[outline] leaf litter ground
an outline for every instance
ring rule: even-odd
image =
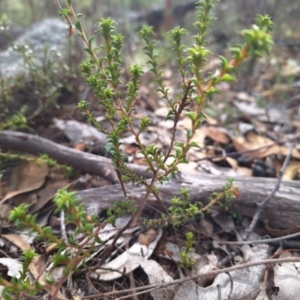
[[[88,269],[80,266],[71,279],[72,284],[58,294],[59,299],[82,299],[86,296],[96,294],[99,299],[116,298],[137,293],[138,299],[181,299],[182,295],[191,299],[215,299],[219,291],[218,286],[222,286],[222,298],[238,299],[248,296],[251,300],[265,294],[271,298],[277,293],[281,299],[294,299],[300,279],[297,263],[286,263],[276,266],[272,276],[264,264],[227,273],[214,274],[223,261],[222,267],[256,262],[274,255],[278,257],[298,256],[297,252],[288,252],[289,248],[300,248],[295,240],[279,249],[280,243],[251,245],[221,244],[225,241],[229,242],[240,241],[251,219],[242,215],[234,219],[231,212],[216,208],[203,218],[198,218],[177,228],[152,229],[141,233],[138,227],[128,231],[118,241],[105,265],[96,267],[101,255],[114,236],[116,228],[105,228],[99,235],[105,243],[98,246],[94,256],[87,261]],[[282,180],[299,180],[299,162],[300,156],[299,135],[300,119],[298,110],[299,104],[300,70],[299,59],[284,49],[280,58],[275,54],[268,60],[257,61],[252,74],[247,76],[247,70],[241,70],[243,75],[241,84],[224,84],[219,87],[222,93],[205,107],[206,120],[196,132],[194,140],[201,148],[188,153],[189,163],[180,165],[180,172],[191,175],[198,174],[238,178],[263,177],[276,178],[293,144],[287,167],[284,170]],[[38,214],[38,221],[41,226],[50,225],[56,235],[61,235],[60,216],[54,214],[52,199],[58,189],[69,186],[76,191],[108,186],[108,182],[100,177],[86,174],[81,174],[71,180],[66,180],[60,171],[50,168],[36,168],[34,163],[18,162],[14,168],[8,168],[2,186],[1,214],[3,233],[1,239],[1,262],[3,277],[18,277],[20,266],[19,258],[23,250],[34,248],[39,255],[30,267],[33,279],[45,282],[44,273],[53,251],[43,242],[36,242],[26,229],[18,230],[6,221],[10,209],[21,203],[30,204],[30,212]],[[52,116],[48,116],[46,123],[41,115],[35,121],[40,135],[78,150],[109,157],[105,147],[106,138],[85,124],[82,116],[63,107]],[[138,120],[145,116],[151,118],[151,126],[141,137],[144,145],[155,144],[163,151],[169,143],[172,121],[164,121],[168,111],[153,89],[147,85],[150,75],[145,73],[134,117],[138,127]],[[286,229],[282,220],[283,228],[272,228],[267,224],[259,223],[249,240],[263,239],[264,235],[279,237],[298,232],[297,228]],[[180,262],[180,252],[185,243],[185,234],[190,231],[194,232],[195,242],[191,256],[196,265],[190,270],[182,269]],[[139,165],[144,165],[133,137],[128,133],[123,139],[123,150],[128,162]],[[165,84],[173,83],[170,89],[175,96],[180,82],[173,70],[168,68],[165,72]],[[185,141],[185,128],[189,126],[189,120],[183,117],[178,124],[177,141]],[[54,269],[51,275],[58,281],[65,267],[63,265]],[[106,214],[91,202],[86,204],[87,211]],[[104,124],[103,113],[95,106],[98,121]],[[91,92],[87,90],[86,99],[91,103],[97,103]],[[206,72],[213,72],[217,65],[213,58]],[[155,219],[159,212],[148,210],[144,214]],[[183,282],[186,277],[205,274],[195,280]],[[124,216],[117,225],[121,227],[129,220]],[[286,274],[292,275],[291,281],[283,281]],[[53,294],[53,288],[49,286],[44,293]],[[67,224],[67,231],[72,232],[74,226]],[[43,295],[38,295],[35,299],[42,299]],[[285,286],[294,287],[286,291]],[[153,286],[148,292],[147,285]]]

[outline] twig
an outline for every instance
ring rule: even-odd
[[[151,288],[147,290],[135,293],[134,295],[136,296],[137,296],[147,293],[154,291],[160,288],[160,286],[156,286],[158,287]],[[116,300],[121,300],[131,298],[133,295],[131,294],[128,295],[119,297],[120,298],[116,298]]]
[[[111,161],[111,159],[80,151],[61,145],[44,138],[26,133],[11,131],[0,131],[0,147],[7,148],[7,149],[30,153],[35,155],[46,154],[63,164],[67,164],[72,166],[80,171],[101,176],[113,184],[118,183],[118,179]],[[128,167],[136,173],[136,174],[145,178],[152,178],[152,173],[146,171],[146,167],[142,166],[137,166],[133,164],[127,164]]]
[[[299,232],[297,233],[296,233],[288,235],[282,237],[265,239],[260,240],[248,241],[227,241],[223,241],[219,242],[220,244],[229,245],[237,245],[262,244],[275,243],[300,236],[300,232]]]
[[[294,145],[292,145],[289,150],[289,152],[285,159],[284,163],[279,173],[277,178],[276,183],[271,192],[261,203],[257,204],[257,209],[248,228],[246,229],[244,234],[242,238],[245,242],[248,239],[251,233],[254,229],[264,208],[271,199],[273,197],[280,187],[281,182],[283,174],[287,166],[292,154],[292,151],[294,147]],[[221,266],[225,264],[235,256],[238,252],[238,250],[233,250],[230,254],[218,263],[218,266]]]
[[[218,300],[222,300],[221,286],[218,284],[217,285],[217,290],[218,296]]]
[[[243,238],[244,241],[247,240],[250,235],[253,231],[255,227],[259,220],[259,218],[264,208],[268,202],[269,202],[280,187],[280,186],[284,172],[291,158],[293,147],[294,149],[295,145],[292,145],[289,150],[289,152],[285,159],[282,167],[278,175],[278,178],[274,187],[269,196],[266,197],[262,202],[257,204],[257,209],[248,228],[245,231]]]
[[[269,265],[268,266],[265,271],[264,276],[263,282],[262,285],[264,293],[267,294],[267,288],[269,280],[269,275],[271,268]],[[283,254],[283,253],[290,252],[299,252],[300,250],[298,249],[289,249],[285,250],[282,250],[277,252],[268,258],[270,259],[274,259],[274,258],[279,256]]]
[[[234,266],[205,273],[206,274],[199,274],[192,276],[187,277],[183,279],[178,279],[168,283],[153,284],[146,286],[140,287],[136,287],[134,291],[143,291],[143,293],[148,293],[149,289],[155,288],[159,289],[167,287],[172,285],[179,284],[183,283],[190,280],[195,280],[203,276],[215,276],[221,273],[234,271],[242,269],[256,266],[264,264],[288,263],[296,262],[300,262],[300,257],[286,257],[288,258],[270,259],[262,260],[243,264]],[[129,293],[132,297],[132,289],[127,289],[127,290],[108,292],[109,293],[96,294],[87,296],[83,296],[82,299],[93,299],[99,297]]]
[[[60,221],[61,233],[62,237],[65,242],[68,242],[67,233],[65,223],[65,212],[63,209],[60,213]]]
[[[229,276],[230,282],[230,292],[228,298],[228,300],[230,300],[233,290],[233,280],[231,274],[228,272],[224,272]]]

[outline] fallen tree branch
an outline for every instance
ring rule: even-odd
[[[267,194],[267,197],[262,201],[258,203],[257,204],[257,209],[248,228],[246,229],[244,234],[243,236],[243,240],[246,241],[254,229],[259,219],[260,214],[262,213],[265,207],[269,201],[271,201],[277,191],[279,190],[283,175],[286,168],[291,158],[292,152],[294,146],[295,145],[291,146],[288,154],[286,157],[282,167],[278,175],[278,177],[274,186],[271,192]]]
[[[260,222],[268,219],[270,225],[274,228],[283,228],[295,227],[300,223],[299,219],[300,213],[300,183],[295,181],[282,181],[279,189],[274,195],[271,201],[268,202],[259,217]],[[226,182],[226,178],[206,175],[195,175],[181,174],[175,179],[171,179],[159,187],[159,196],[162,200],[164,205],[169,206],[171,199],[175,196],[180,196],[180,192],[183,187],[189,189],[189,201],[194,202],[201,201],[204,205],[208,203],[208,198],[215,192],[222,192],[222,187]],[[239,196],[232,203],[236,210],[241,214],[252,218],[257,208],[257,204],[265,199],[266,195],[272,192],[277,179],[263,178],[236,178],[233,185],[239,188]],[[117,185],[109,186],[81,191],[77,194],[85,204],[91,215],[108,209],[116,200],[125,200],[122,192],[121,185]],[[145,193],[144,187],[140,186],[133,186],[129,184],[125,186],[128,198],[139,202],[143,197]],[[158,203],[152,194],[150,195],[147,204],[146,210],[151,211],[153,207],[162,210],[164,209],[162,204]]]
[[[36,155],[42,154],[46,154],[60,163],[71,165],[79,171],[101,176],[112,183],[116,183],[119,181],[110,159],[92,154],[72,149],[62,145],[60,145],[47,139],[34,135],[26,133],[11,131],[0,131],[0,147],[21,152],[24,152]],[[136,172],[137,175],[147,178],[152,176],[151,172],[146,172],[146,167],[132,164],[128,164],[129,168]]]
[[[114,184],[118,180],[110,159],[78,151],[55,143],[43,138],[33,135],[19,132],[7,131],[0,131],[0,147],[4,147],[8,149],[37,154],[45,153],[57,160],[58,162],[71,165],[81,171],[102,176]],[[295,227],[299,225],[300,206],[300,183],[296,181],[282,181],[279,189],[268,203],[259,218],[262,221],[268,218],[270,226],[283,229],[291,227]],[[159,194],[165,205],[169,205],[171,199],[175,196],[180,196],[181,189],[185,187],[189,189],[189,200],[193,202],[200,201],[207,204],[207,199],[211,196],[213,192],[221,192],[223,186],[226,182],[226,178],[204,175],[194,175],[182,174],[176,179],[172,179],[161,186]],[[261,178],[235,178],[235,184],[239,189],[239,197],[233,203],[239,213],[252,218],[257,208],[257,204],[265,199],[266,195],[270,194],[276,184],[277,179]],[[83,202],[93,203],[94,213],[108,209],[115,201],[125,199],[120,184],[116,185],[82,191],[78,193]],[[128,197],[139,202],[145,194],[145,188],[137,186],[125,185],[128,192]],[[151,177],[151,173],[147,173],[145,167],[128,164],[138,175],[146,177]],[[163,208],[155,199],[152,194],[149,198],[148,204],[162,210]]]

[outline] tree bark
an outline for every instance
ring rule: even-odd
[[[45,153],[60,162],[71,165],[81,171],[106,177],[110,182],[115,183],[118,181],[110,159],[78,151],[55,143],[43,138],[25,133],[9,131],[0,131],[0,147],[36,154]],[[300,225],[300,183],[296,181],[282,181],[279,189],[265,207],[260,219],[262,221],[268,219],[270,227],[283,229]],[[182,174],[176,179],[171,179],[160,187],[159,197],[163,200],[164,205],[169,206],[171,199],[175,196],[180,196],[181,189],[185,187],[189,189],[189,201],[194,202],[201,201],[204,205],[208,203],[208,199],[213,193],[222,191],[222,187],[226,182],[226,178],[204,175],[196,175]],[[258,203],[262,202],[271,192],[275,185],[277,179],[261,178],[235,178],[235,185],[239,190],[239,197],[232,202],[234,206],[240,214],[251,217],[254,215]],[[120,184],[77,192],[78,195],[86,205],[90,213],[98,213],[109,208],[116,200],[125,200]],[[139,202],[145,194],[145,189],[140,186],[133,186],[128,184],[126,186],[129,198]],[[141,176],[147,178],[151,177],[151,173],[146,171],[146,167],[129,164],[127,165]],[[165,208],[150,195],[147,209],[151,211],[151,206],[161,209]]]
[[[282,181],[279,189],[265,207],[260,217],[260,221],[268,220],[271,227],[284,229],[300,225],[300,183],[293,181]],[[226,182],[226,178],[222,178],[206,175],[197,175],[182,174],[176,179],[172,179],[160,186],[159,195],[162,200],[164,205],[169,206],[171,199],[175,196],[180,196],[180,192],[182,188],[189,188],[189,201],[194,202],[200,201],[204,205],[208,203],[208,198],[215,192],[222,192],[222,187]],[[239,213],[250,218],[254,215],[257,207],[257,203],[261,202],[270,194],[276,183],[276,179],[262,178],[235,178],[234,184],[239,190],[239,195],[232,203]],[[125,200],[120,184],[111,186],[85,190],[77,193],[77,194],[85,204],[90,213],[98,213],[109,208],[116,200]],[[128,198],[139,202],[145,194],[145,189],[141,186],[125,185],[128,193]],[[160,203],[151,195],[148,201],[149,206],[146,206],[145,210],[152,210],[152,206],[159,209],[164,209],[163,205]]]
[[[30,134],[12,131],[4,131],[0,131],[0,147],[18,151],[30,153],[35,155],[46,154],[60,163],[70,165],[79,170],[80,171],[103,177],[112,183],[118,183],[118,178],[114,168],[111,159],[80,151],[58,144],[44,138]],[[151,178],[152,174],[146,171],[146,167],[132,164],[127,164],[128,167],[134,171],[140,176],[147,178]]]

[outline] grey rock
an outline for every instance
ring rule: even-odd
[[[51,19],[46,19],[33,25],[14,41],[12,46],[11,46],[4,51],[0,53],[0,69],[1,75],[7,79],[23,73],[27,74],[26,67],[22,54],[17,49],[23,46],[23,51],[27,51],[27,54],[35,58],[35,64],[39,66],[43,65],[45,58],[45,48],[49,51],[55,51],[58,56],[62,54],[64,49],[68,44],[68,27],[63,21],[57,18],[53,18]]]

